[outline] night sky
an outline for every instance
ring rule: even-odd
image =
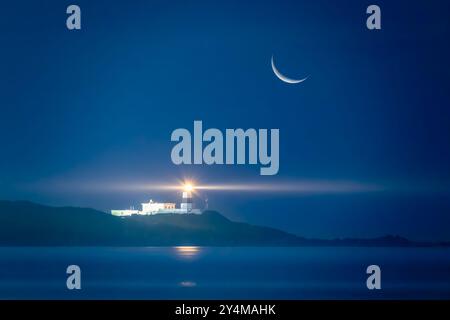
[[[179,201],[180,195],[175,191],[143,190],[132,185],[174,184],[187,177],[202,185],[240,184],[281,186],[302,184],[307,190],[200,191],[195,200],[200,208],[207,197],[210,207],[233,219],[275,227],[309,237],[378,236],[390,233],[420,240],[450,240],[450,15],[450,1],[375,1],[382,9],[382,30],[370,31],[366,28],[367,1],[265,1],[94,1],[4,1],[0,13],[0,153],[0,198],[7,200],[28,200],[51,205],[72,205],[106,210],[126,208],[148,200]],[[173,165],[170,156],[172,146],[169,135],[177,128],[193,129],[193,120],[202,120],[204,128],[280,129],[280,172],[274,176],[259,176],[259,166]],[[66,27],[66,7],[72,3],[80,5],[82,13],[82,30],[69,32]],[[310,77],[303,84],[289,85],[276,78],[269,63],[273,54],[280,71],[294,78]],[[308,190],[308,185],[333,185],[332,191]],[[347,183],[362,185],[361,190],[338,189]]]

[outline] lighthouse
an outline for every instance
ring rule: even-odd
[[[194,188],[192,184],[187,183],[183,186],[182,199],[180,206],[180,208],[176,208],[176,203],[166,203],[154,202],[152,199],[148,202],[141,203],[142,207],[142,210],[136,210],[132,209],[126,210],[111,210],[111,214],[117,216],[121,217],[125,217],[135,215],[142,215],[165,214],[201,214],[201,210],[193,207],[193,203],[192,198],[193,198]]]
[[[193,207],[192,198],[192,194],[193,186],[190,184],[186,184],[184,187],[184,191],[183,191],[182,196],[181,211],[182,209],[185,213],[189,213],[192,212]]]

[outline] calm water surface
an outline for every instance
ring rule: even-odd
[[[406,299],[410,298],[431,299],[450,299],[450,248],[237,248],[181,247],[101,248],[62,248],[0,248],[0,299],[194,299],[386,299]],[[382,290],[370,291],[366,289],[366,267],[372,264],[378,264],[382,270]],[[82,290],[66,290],[66,267],[72,264],[79,265],[82,271]]]

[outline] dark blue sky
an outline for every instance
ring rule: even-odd
[[[284,184],[305,181],[353,182],[381,185],[385,191],[330,194],[311,194],[276,192],[202,192],[201,197],[208,197],[210,205],[233,219],[272,226],[307,236],[327,237],[342,236],[372,236],[395,233],[417,239],[450,239],[450,67],[448,61],[450,54],[450,2],[375,1],[382,8],[382,31],[368,31],[365,26],[367,1],[263,1],[95,1],[75,1],[82,9],[82,31],[68,31],[65,26],[67,1],[5,1],[0,12],[0,109],[0,198],[30,200],[48,204],[86,206],[107,210],[135,205],[150,198],[175,201],[178,194],[159,191],[114,191],[89,186],[96,184],[173,182],[189,176],[203,184],[246,183]],[[205,128],[280,128],[280,170],[278,176],[260,177],[259,166],[174,166],[170,158],[170,133],[177,128],[192,128],[194,120],[202,120]],[[301,85],[287,85],[276,78],[269,67],[272,54],[276,57],[278,68],[293,77],[310,77]]]

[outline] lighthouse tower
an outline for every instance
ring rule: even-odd
[[[181,208],[185,213],[189,213],[191,212],[193,208],[192,199],[192,192],[190,191],[183,191],[182,195],[182,199]]]

